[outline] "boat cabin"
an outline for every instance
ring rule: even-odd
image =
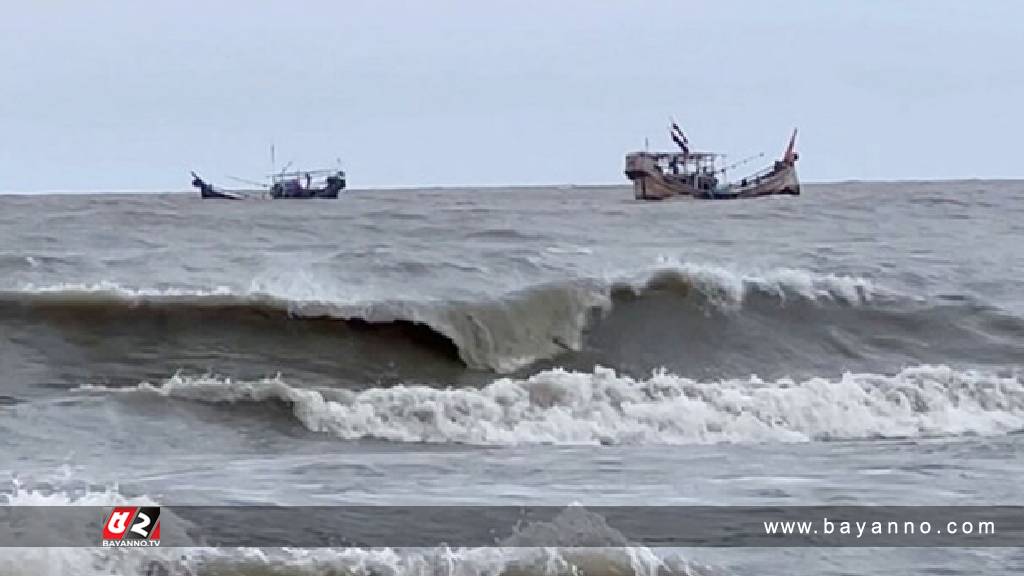
[[[345,172],[340,170],[312,170],[308,171],[282,172],[271,175],[270,195],[274,198],[302,198],[337,197],[338,193],[345,188],[346,182]]]
[[[627,156],[626,174],[631,178],[640,177],[645,173],[655,172],[668,182],[674,184],[683,184],[696,190],[707,191],[716,189],[719,184],[719,171],[716,166],[716,162],[722,155],[717,153],[701,152],[669,152],[665,153],[635,152]]]

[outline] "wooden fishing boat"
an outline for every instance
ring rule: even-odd
[[[688,147],[688,141],[673,121],[672,126],[672,138],[681,148],[680,152],[634,152],[626,155],[625,175],[633,182],[634,194],[637,199],[658,200],[681,196],[687,196],[700,199],[728,199],[749,198],[772,195],[800,195],[800,185],[795,166],[798,156],[795,150],[796,129],[793,133],[783,157],[768,167],[730,184],[726,179],[726,171],[752,159],[719,169],[716,164],[724,155],[707,152],[691,152]]]

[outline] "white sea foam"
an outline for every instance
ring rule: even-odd
[[[771,294],[781,299],[798,297],[813,301],[839,301],[850,304],[867,304],[877,296],[889,293],[870,279],[860,276],[813,272],[805,269],[787,268],[770,268],[758,270],[743,270],[715,264],[689,262],[668,258],[661,258],[657,267],[629,277],[628,283],[638,295],[667,279],[694,285],[715,303],[732,307],[741,305],[750,294],[755,292]],[[622,282],[620,277],[610,282]]]
[[[77,490],[64,490],[51,487],[47,489],[36,487],[26,487],[20,479],[13,478],[8,490],[0,493],[0,505],[15,506],[99,506],[130,505],[149,506],[158,504],[146,496],[135,496],[131,497],[121,494],[117,485]]]
[[[64,283],[44,285],[26,284],[19,289],[18,293],[33,294],[56,301],[62,298],[69,300],[82,299],[107,300],[143,301],[147,300],[172,302],[183,298],[222,297],[239,295],[228,286],[220,286],[209,289],[198,289],[174,287],[149,288],[143,287],[129,287],[113,281],[100,281],[89,283]]]
[[[995,435],[1024,429],[1024,385],[1019,375],[1007,376],[928,365],[905,369],[893,375],[847,373],[836,379],[814,378],[803,381],[784,379],[768,382],[756,377],[704,383],[661,371],[642,381],[600,367],[589,373],[548,370],[526,379],[501,378],[481,389],[437,389],[419,386],[400,386],[359,391],[302,388],[278,378],[250,381],[177,375],[159,384],[144,383],[132,388],[85,387],[81,390],[139,393],[217,403],[282,401],[291,405],[294,416],[308,429],[346,439],[374,438],[398,442],[460,443],[481,445],[550,444],[680,444],[730,442],[790,442],[881,437],[918,437],[971,434]]]

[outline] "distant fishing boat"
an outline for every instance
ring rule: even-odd
[[[277,199],[337,199],[340,192],[345,189],[347,183],[345,170],[337,169],[323,169],[299,171],[288,171],[291,161],[279,172],[274,172],[269,178],[269,183],[233,177],[228,178],[263,189],[260,193],[249,193],[242,191],[219,188],[205,181],[193,171],[192,186],[199,189],[202,198],[226,199],[268,198]],[[271,151],[272,165],[274,152],[272,146]]]
[[[241,191],[223,189],[205,181],[193,171],[192,186],[199,189],[202,198],[211,199],[230,199],[235,200],[266,197],[274,199],[335,199],[346,186],[345,172],[340,170],[312,170],[299,172],[284,172],[273,175],[269,185],[253,182],[249,183],[267,189],[263,192],[254,194]]]
[[[634,152],[626,155],[625,175],[632,181],[636,199],[659,200],[679,196],[689,196],[700,199],[728,199],[749,198],[772,195],[800,195],[800,186],[795,167],[798,156],[795,150],[796,129],[794,129],[784,155],[772,165],[730,184],[725,177],[727,171],[762,155],[746,159],[731,166],[717,168],[716,164],[725,155],[708,152],[690,152],[688,139],[674,120],[671,124],[671,137],[680,148],[680,152]]]

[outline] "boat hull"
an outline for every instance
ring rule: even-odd
[[[314,188],[312,189],[303,189],[298,192],[279,192],[272,190],[270,196],[273,199],[338,199],[340,190],[336,189],[322,189]]]
[[[719,190],[705,191],[694,196],[700,199],[733,199],[752,198],[775,195],[800,195],[800,185],[795,166],[779,162],[772,171],[753,178],[745,179]]]
[[[673,182],[663,177],[648,175],[633,179],[634,193],[635,198],[641,200],[662,200],[674,197],[687,196],[695,196],[698,191],[693,187],[686,183],[680,182]]]
[[[193,178],[192,185],[200,191],[201,198],[206,199],[216,199],[239,200],[245,197],[234,192],[219,189],[206,182],[193,172],[192,174]]]
[[[230,193],[226,193],[211,189],[212,190],[201,190],[201,198],[208,199],[217,199],[238,200],[242,199],[241,196],[234,194]]]

